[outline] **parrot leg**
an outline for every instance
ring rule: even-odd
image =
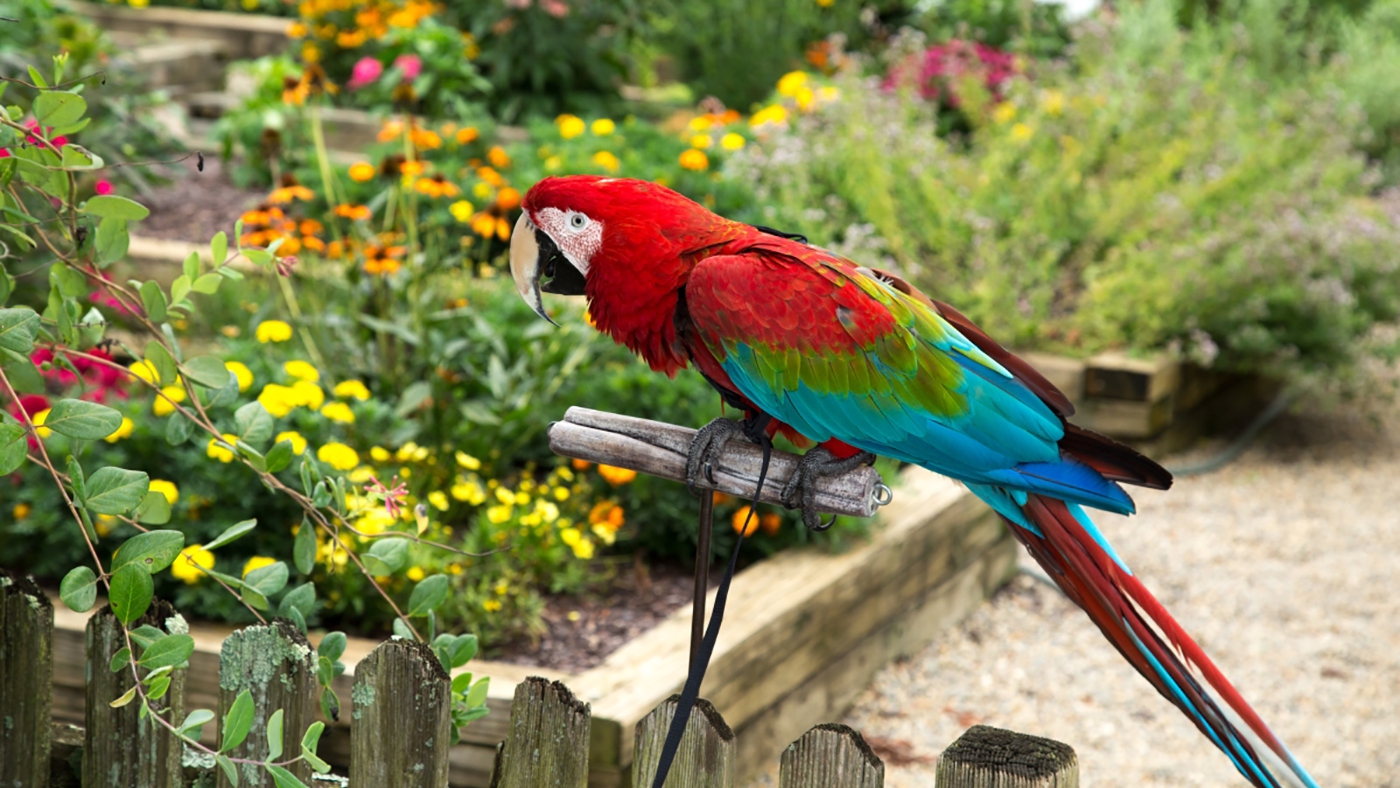
[[[698,486],[702,479],[714,485],[713,470],[729,441],[736,437],[743,437],[760,446],[767,437],[765,430],[771,418],[765,414],[757,414],[745,418],[742,422],[724,418],[715,419],[697,431],[688,451],[686,471],[686,484],[692,492],[698,494]]]
[[[812,531],[823,531],[831,527],[831,522],[823,524],[815,502],[815,496],[818,482],[821,477],[841,474],[863,465],[869,465],[875,462],[877,456],[868,452],[861,452],[848,458],[838,459],[827,449],[817,446],[807,451],[799,462],[798,467],[784,488],[782,496],[785,505],[789,508],[800,508],[804,524]]]

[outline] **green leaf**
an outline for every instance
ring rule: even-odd
[[[241,589],[241,597],[247,604],[259,610],[268,610],[269,606],[268,601],[265,596],[256,590],[245,586]]]
[[[147,316],[151,321],[158,323],[166,319],[168,304],[164,293],[157,282],[149,280],[141,284],[140,293]]]
[[[224,773],[232,788],[238,788],[239,784],[238,770],[234,763],[226,756],[222,755],[216,755],[216,762]]]
[[[217,293],[223,278],[219,275],[215,273],[207,273],[195,279],[191,287],[194,292],[209,295]]]
[[[123,647],[114,654],[109,663],[109,668],[110,672],[115,673],[119,672],[129,664],[131,659],[131,651],[128,647]]]
[[[246,534],[254,528],[257,523],[257,519],[248,519],[240,522],[226,529],[215,539],[204,546],[205,549],[210,550],[226,545]]]
[[[195,645],[193,638],[186,634],[174,634],[165,636],[145,649],[138,662],[140,666],[153,670],[164,666],[177,667],[188,661],[193,652]]]
[[[27,65],[27,69],[32,82],[36,86],[40,88],[49,88],[48,84],[43,78],[37,68],[32,65]]]
[[[335,676],[334,664],[331,659],[324,656],[317,656],[317,670],[319,683],[327,687],[331,685]]]
[[[41,394],[46,392],[45,383],[38,370],[27,355],[23,355],[7,349],[0,348],[0,365],[17,393]]]
[[[135,565],[150,574],[163,570],[173,562],[184,546],[184,535],[181,531],[167,530],[155,530],[135,535],[129,539],[117,550],[112,560],[113,571],[128,565]]]
[[[260,402],[254,401],[246,404],[237,409],[234,414],[236,433],[240,439],[250,444],[259,445],[270,439],[274,425],[274,420]]]
[[[488,676],[480,679],[472,686],[466,698],[466,702],[469,707],[476,707],[485,704],[488,696],[490,677]]]
[[[171,680],[168,675],[161,675],[150,682],[147,693],[147,700],[157,700],[165,695],[168,690]]]
[[[39,94],[33,101],[32,110],[37,121],[43,126],[61,127],[77,123],[87,111],[87,103],[83,98],[75,93],[56,91],[49,91]]]
[[[130,236],[125,219],[108,217],[101,220],[98,225],[95,247],[98,263],[109,263],[121,260],[126,257],[129,248]]]
[[[268,745],[268,752],[267,761],[279,759],[283,750],[283,710],[279,708],[268,719],[266,727],[266,734]]]
[[[0,347],[18,353],[27,355],[33,351],[33,343],[40,327],[40,316],[32,309],[24,307],[0,309]]]
[[[315,536],[315,526],[304,518],[295,538],[293,556],[295,566],[302,575],[310,575],[314,569],[317,552],[317,542]],[[269,471],[271,468],[271,452],[269,458]]]
[[[153,585],[151,574],[139,564],[128,564],[116,570],[112,575],[110,583],[110,606],[115,616],[124,624],[128,626],[140,617],[149,608],[153,595]]]
[[[130,635],[132,640],[142,649],[146,648],[158,640],[165,637],[167,633],[155,626],[147,624],[131,630]]]
[[[174,280],[170,286],[171,301],[172,305],[179,305],[185,297],[189,293],[191,285],[191,278],[183,274]]]
[[[84,440],[100,440],[110,435],[121,426],[122,417],[119,412],[109,407],[95,403],[73,399],[63,399],[53,406],[44,426],[60,434]]]
[[[72,610],[79,613],[83,613],[92,608],[96,599],[98,581],[94,572],[86,566],[79,566],[69,571],[61,582],[59,591],[61,600]]]
[[[395,618],[392,625],[392,632],[399,637],[407,640],[411,640],[415,639],[412,629],[409,626],[402,618]]]
[[[100,514],[121,515],[130,511],[142,502],[149,488],[149,478],[146,473],[111,467],[103,467],[86,480],[86,495],[83,502],[89,511]]]
[[[223,721],[222,730],[222,741],[218,752],[226,752],[240,745],[246,738],[253,722],[254,706],[251,692],[245,688],[237,697],[227,712]]]
[[[117,699],[109,703],[110,708],[121,708],[129,704],[135,698],[137,689],[136,686],[132,686],[129,690]]]
[[[464,665],[477,655],[479,644],[477,636],[472,634],[459,635],[453,644],[451,651],[451,667],[456,668]]]
[[[188,441],[193,432],[193,423],[183,415],[173,414],[166,420],[165,439],[172,445],[178,446]]]
[[[50,282],[57,287],[63,296],[69,298],[82,298],[86,296],[88,291],[86,280],[83,275],[64,263],[55,263],[49,270]]]
[[[195,280],[199,275],[199,255],[197,251],[191,251],[182,263],[182,273],[191,281]]]
[[[327,507],[331,502],[332,496],[329,485],[324,480],[317,483],[311,496],[313,506],[317,508]]]
[[[282,590],[287,583],[289,574],[286,564],[280,560],[272,564],[254,569],[243,577],[245,592],[249,587],[264,596],[270,596]]]
[[[206,709],[197,709],[190,712],[178,727],[180,733],[196,740],[200,738],[202,726],[213,720],[215,716],[213,711]]]
[[[147,362],[155,369],[158,378],[157,383],[163,386],[173,385],[178,376],[177,366],[173,357],[161,343],[156,341],[150,341],[145,348]]]
[[[26,440],[27,430],[18,424],[10,423],[0,423],[0,476],[8,475],[20,467],[25,461],[28,445]]]
[[[148,217],[149,209],[130,199],[115,195],[99,195],[87,200],[81,212],[104,218],[112,218],[126,220],[141,220]]]
[[[272,775],[276,788],[308,788],[305,784],[284,767],[268,764],[263,767]]]
[[[320,699],[320,703],[323,715],[332,720],[338,720],[340,707],[338,698],[333,691],[328,688],[323,688]]]
[[[325,727],[324,722],[316,721],[307,727],[301,742],[301,755],[312,767],[317,772],[323,774],[330,770],[330,765],[317,756],[317,749],[320,737]]]
[[[470,672],[465,672],[453,678],[451,685],[451,694],[458,695],[470,689],[472,681],[474,675]]]
[[[211,240],[211,258],[212,262],[215,267],[221,266],[227,260],[228,242],[227,234],[223,231],[219,231]]]
[[[279,615],[287,615],[289,611],[298,610],[305,616],[309,615],[315,610],[316,594],[314,584],[310,582],[306,582],[289,591],[283,598],[279,606]]]
[[[69,477],[69,482],[78,501],[79,505],[82,505],[82,499],[86,497],[85,476],[83,470],[78,460],[70,454],[67,458],[67,462]]]
[[[215,390],[210,390],[205,402],[207,408],[214,408],[232,404],[238,400],[239,390],[236,376],[230,373],[229,380],[222,388]]]
[[[335,631],[326,634],[318,646],[317,651],[318,655],[326,657],[333,662],[343,655],[347,644],[347,637],[343,632]]]
[[[213,389],[219,389],[225,386],[233,374],[225,367],[224,362],[216,357],[206,355],[192,358],[187,360],[184,365],[184,371],[191,380],[200,385]]]
[[[289,466],[294,455],[292,443],[286,439],[274,445],[266,454],[267,471],[271,473],[277,473]]]
[[[278,613],[291,621],[304,636],[308,630],[305,617],[299,608],[292,607],[287,609],[285,613]]]
[[[373,575],[389,575],[400,570],[405,563],[409,544],[407,540],[400,538],[381,538],[374,541],[368,552],[364,554],[363,559],[367,567]]]
[[[416,585],[410,597],[408,615],[412,617],[425,615],[439,606],[446,600],[449,588],[449,578],[444,574],[435,574],[425,578]]]
[[[137,522],[147,525],[162,525],[170,522],[171,512],[169,501],[163,493],[151,491],[146,494],[142,502],[136,509],[133,515]]]
[[[425,403],[431,395],[431,384],[425,381],[416,381],[405,388],[394,411],[395,416],[401,418],[405,417]]]

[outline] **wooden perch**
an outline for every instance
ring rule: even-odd
[[[547,431],[551,449],[559,455],[626,468],[671,480],[684,481],[688,450],[696,431],[685,427],[584,408],[570,407],[562,421],[553,423]],[[862,467],[844,474],[822,478],[816,496],[817,508],[826,513],[868,517],[889,501],[889,491],[874,468]],[[741,438],[730,441],[714,470],[715,485],[703,479],[698,487],[717,490],[746,500],[752,498],[762,463],[762,449]],[[781,503],[781,491],[796,469],[800,456],[776,450],[772,451],[768,474],[758,500],[767,503]]]

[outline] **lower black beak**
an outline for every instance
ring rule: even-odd
[[[540,292],[563,295],[584,295],[586,282],[584,275],[570,263],[550,237],[540,229],[535,229],[535,235],[539,250],[539,262],[536,275]]]

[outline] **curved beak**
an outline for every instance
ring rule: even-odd
[[[510,251],[510,266],[517,291],[537,315],[558,326],[543,308],[542,293],[566,295],[584,295],[586,286],[585,276],[568,261],[551,238],[532,224],[523,212],[514,229]]]

